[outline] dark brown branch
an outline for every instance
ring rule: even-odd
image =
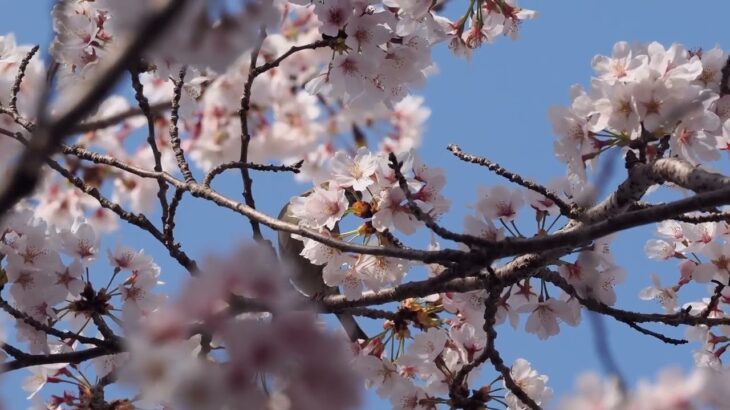
[[[398,161],[395,153],[390,153],[389,156],[390,161],[389,166],[394,172],[400,187],[406,199],[410,211],[418,220],[422,222],[431,230],[442,238],[468,244],[479,244],[479,238],[469,235],[459,234],[442,227],[436,223],[431,215],[424,212],[415,202],[408,186],[408,183],[401,170],[402,163]]]
[[[163,235],[165,242],[166,246],[174,246],[174,238],[175,218],[178,207],[182,200],[185,190],[178,188],[175,191],[169,207],[169,211],[167,215],[167,219],[164,224],[163,229]]]
[[[139,106],[147,120],[148,130],[147,142],[151,149],[154,160],[154,170],[159,173],[163,171],[161,153],[156,142],[154,118],[151,112],[148,100],[144,94],[144,88],[139,78],[140,69],[137,67],[131,67],[130,71],[132,86],[135,92],[135,98]],[[161,206],[162,220],[163,226],[167,221],[167,215],[169,211],[169,205],[166,197],[168,188],[167,184],[163,178],[157,178],[158,186],[157,196]]]
[[[24,352],[21,350],[8,343],[3,343],[0,345],[0,349],[4,350],[6,353],[16,359],[21,359],[25,357],[29,356],[29,354]]]
[[[730,318],[704,318],[699,315],[695,316],[691,315],[687,312],[683,311],[671,314],[643,313],[623,310],[611,307],[594,299],[584,298],[578,295],[576,290],[563,278],[559,274],[547,271],[543,273],[542,277],[546,280],[562,289],[567,293],[575,297],[583,306],[592,311],[610,316],[624,323],[631,322],[636,323],[660,323],[675,327],[682,325],[694,326],[701,325],[705,325],[711,327],[730,324]]]
[[[493,250],[490,250],[494,257],[504,257],[529,252],[540,252],[560,246],[578,246],[608,235],[631,228],[673,218],[674,216],[707,208],[730,204],[730,185],[725,188],[698,194],[690,197],[665,204],[605,217],[602,221],[580,227],[571,231],[557,233],[549,236],[526,239],[510,238],[493,244]]]
[[[264,164],[246,163],[242,163],[238,161],[227,162],[219,165],[210,170],[204,179],[203,185],[207,187],[210,186],[214,178],[221,174],[225,171],[231,169],[241,169],[246,168],[260,171],[283,172],[288,172],[299,173],[300,169],[303,164],[303,160],[289,166],[285,165]]]
[[[239,162],[245,165],[248,161],[248,151],[251,138],[248,123],[248,118],[250,107],[251,90],[253,83],[257,76],[256,71],[256,67],[258,56],[266,36],[265,28],[261,26],[258,43],[252,51],[251,54],[248,78],[244,86],[243,95],[241,99],[239,115],[241,128],[241,145]],[[243,183],[243,195],[246,205],[255,210],[255,202],[252,191],[252,186],[253,182],[251,178],[247,167],[242,167],[240,170]],[[259,242],[263,240],[259,222],[249,217],[254,239]]]
[[[244,92],[241,101],[241,108],[239,113],[241,125],[241,149],[239,162],[243,164],[247,164],[248,152],[248,146],[251,138],[248,127],[248,115],[250,108],[251,89],[254,79],[267,71],[279,66],[280,63],[291,55],[302,50],[315,49],[332,45],[336,39],[319,40],[312,43],[300,46],[294,46],[274,60],[257,67],[256,65],[259,53],[266,34],[265,30],[261,27],[260,34],[260,39],[253,51],[252,50],[248,77],[244,87]],[[255,203],[251,189],[252,187],[252,181],[248,172],[248,168],[243,167],[241,172],[244,188],[243,194],[246,205],[255,211]],[[255,240],[263,240],[260,229],[259,221],[249,218]]]
[[[195,197],[208,200],[219,206],[229,209],[249,218],[254,218],[263,224],[273,229],[296,234],[311,239],[340,250],[348,252],[394,257],[404,259],[422,261],[428,263],[439,262],[443,263],[455,260],[465,261],[482,259],[480,255],[467,253],[463,251],[447,249],[436,251],[424,251],[405,248],[368,246],[350,243],[277,219],[228,198],[209,188],[197,183],[187,184],[164,172],[160,173],[130,165],[109,156],[91,152],[79,146],[69,146],[62,145],[62,153],[70,155],[99,164],[108,165],[141,177],[150,179],[163,178],[172,186],[183,189]],[[7,132],[15,138],[23,142],[22,136]],[[109,206],[118,206],[118,204],[109,203]]]
[[[480,278],[468,274],[473,273],[467,271],[463,268],[453,267],[438,276],[420,281],[413,281],[390,288],[383,289],[376,292],[365,292],[360,299],[348,300],[342,295],[329,295],[323,298],[322,305],[330,312],[337,312],[343,309],[381,304],[402,300],[408,298],[424,297],[433,294],[447,292],[467,292],[484,288]],[[527,255],[519,257],[494,271],[494,275],[498,277],[504,286],[509,286],[521,280],[534,275],[537,271],[546,265],[558,255],[558,251],[541,255]],[[447,280],[441,279],[443,275],[452,276],[462,276]],[[474,269],[478,271],[480,267],[475,265]]]
[[[339,38],[334,37],[320,40],[307,44],[299,46],[293,46],[283,54],[271,61],[255,68],[253,72],[254,76],[257,76],[263,73],[279,66],[286,58],[295,53],[305,50],[314,50],[319,48],[330,47],[336,44]]]
[[[536,410],[540,410],[541,408],[534,400],[527,395],[524,391],[511,377],[511,369],[505,365],[501,356],[494,346],[494,342],[497,336],[496,331],[492,326],[491,331],[487,333],[487,345],[485,350],[492,365],[502,376],[506,387],[524,404],[531,409]]]
[[[47,164],[64,177],[80,190],[96,199],[102,207],[110,210],[116,214],[122,219],[148,232],[167,248],[170,255],[176,260],[192,274],[197,272],[197,264],[184,253],[178,245],[166,243],[164,235],[149,220],[144,214],[135,214],[125,210],[118,204],[113,202],[102,195],[97,188],[88,185],[84,181],[70,173],[69,171],[53,160],[49,159]]]
[[[81,335],[71,332],[61,331],[38,321],[25,313],[18,310],[13,307],[0,296],[0,308],[5,311],[14,318],[27,324],[37,330],[58,338],[61,340],[76,340],[82,343],[94,345],[100,347],[112,347],[116,345],[116,340],[102,340]]]
[[[468,386],[464,383],[468,375],[476,368],[480,366],[489,359],[490,354],[485,348],[480,355],[470,362],[465,364],[459,370],[451,381],[449,387],[449,394],[453,407],[467,407],[460,403],[467,399],[468,391]],[[484,287],[488,293],[484,303],[485,308],[484,313],[485,322],[484,327],[489,340],[490,334],[487,330],[492,329],[496,321],[496,314],[498,305],[498,300],[502,290],[502,286],[491,286],[495,276],[490,276],[490,279],[483,279]],[[494,344],[492,339],[492,348]],[[495,332],[492,336],[496,336]]]
[[[491,161],[485,158],[472,155],[465,153],[456,144],[451,144],[446,148],[460,159],[464,161],[480,165],[516,184],[538,193],[554,202],[558,207],[562,214],[571,218],[576,216],[576,211],[573,205],[567,203],[556,194],[545,187],[529,180],[526,180],[519,175],[509,171],[498,164]]]
[[[439,262],[443,263],[455,260],[461,260],[466,262],[470,260],[482,260],[481,255],[466,252],[457,250],[447,249],[435,251],[428,251],[408,249],[393,247],[382,247],[349,243],[320,233],[310,229],[279,220],[226,197],[209,188],[196,184],[188,184],[187,188],[194,197],[203,198],[212,202],[217,205],[231,210],[247,217],[255,219],[261,223],[275,230],[299,235],[316,241],[339,250],[356,253],[399,258],[409,260],[416,260],[428,263]]]
[[[23,368],[40,365],[64,363],[77,364],[97,357],[104,356],[121,352],[123,350],[118,346],[113,347],[96,347],[80,351],[42,355],[27,355],[19,359],[1,364],[0,373],[4,373]]]
[[[721,97],[725,95],[730,94],[730,84],[729,86],[730,78],[730,54],[726,61],[721,70],[720,93]]]
[[[483,328],[487,337],[487,343],[481,355],[473,362],[464,366],[465,368],[470,365],[477,366],[483,363],[488,359],[494,368],[501,374],[506,387],[525,405],[531,409],[538,410],[542,408],[512,379],[511,373],[511,369],[505,365],[495,345],[497,334],[495,327],[496,315],[498,308],[497,300],[500,296],[503,288],[500,283],[496,275],[492,274],[485,279],[485,288],[489,289],[490,297],[488,297],[489,303],[485,302],[485,310],[484,315],[485,323]],[[466,369],[464,377],[472,370]],[[463,367],[460,372],[465,370]]]
[[[704,318],[708,318],[711,313],[716,310],[720,300],[722,296],[722,292],[725,287],[725,284],[717,282],[715,289],[712,296],[711,296],[710,300],[705,309],[700,312],[700,317]]]
[[[26,70],[28,65],[33,57],[39,49],[39,45],[35,45],[26,55],[22,60],[19,66],[18,71],[11,90],[11,99],[9,103],[9,107],[12,112],[18,113],[17,103],[18,95],[21,89],[22,82],[25,76]]]
[[[683,215],[672,217],[671,219],[682,222],[697,224],[709,222],[730,222],[730,213],[722,212],[724,213],[713,213],[706,215]]]
[[[34,124],[24,118],[19,114],[1,105],[0,106],[0,114],[8,115],[16,124],[20,126],[28,132],[32,133],[35,126]]]
[[[187,67],[183,66],[179,71],[178,80],[174,82],[174,92],[172,102],[171,117],[169,133],[170,135],[171,145],[176,158],[177,163],[186,183],[195,182],[195,181],[183,151],[179,134],[179,129],[178,124],[180,103]]]
[[[108,325],[98,313],[92,313],[91,317],[95,325],[98,329],[100,333],[104,336],[105,340],[114,341],[119,341],[120,339],[111,329]]]
[[[640,333],[653,337],[665,343],[675,345],[679,345],[686,344],[689,342],[684,339],[678,339],[672,338],[657,332],[647,329],[639,325],[634,322],[617,319]]]
[[[633,188],[626,188],[625,200],[607,200],[587,212],[600,221],[589,225],[573,225],[554,235],[526,239],[512,238],[497,242],[482,240],[486,249],[482,251],[473,250],[469,252],[454,250],[427,251],[351,244],[318,233],[311,230],[281,221],[223,196],[209,188],[198,184],[186,184],[165,173],[159,173],[134,167],[111,158],[83,151],[75,147],[72,153],[64,148],[64,152],[117,167],[145,178],[163,178],[177,188],[187,189],[193,196],[209,200],[218,205],[235,211],[247,217],[252,218],[274,229],[304,236],[343,251],[394,257],[431,263],[436,262],[451,262],[458,259],[461,263],[482,263],[497,258],[561,248],[571,248],[589,243],[595,239],[629,228],[663,220],[681,214],[724,204],[730,202],[730,187],[708,192],[703,192],[692,197],[653,207],[626,212],[622,212],[632,203],[629,199],[644,191],[653,180],[645,176],[651,172],[644,168],[641,173],[633,174],[646,181]],[[721,184],[704,181],[702,186],[713,187]],[[708,179],[718,175],[705,173]],[[627,191],[636,191],[633,195]]]

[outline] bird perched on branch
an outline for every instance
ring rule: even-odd
[[[302,294],[312,299],[321,298],[328,295],[339,294],[339,288],[327,286],[323,278],[323,266],[314,265],[307,259],[301,255],[304,245],[302,241],[291,237],[290,232],[278,231],[278,245],[281,258],[294,268],[294,275],[291,279],[292,284]],[[367,340],[367,336],[357,323],[352,315],[344,313],[335,314],[351,341],[356,342],[360,339]],[[278,218],[283,221],[298,225],[300,221],[291,211],[291,199],[282,209]],[[312,192],[307,190],[301,197],[306,197]],[[333,232],[339,233],[339,226],[335,225]]]

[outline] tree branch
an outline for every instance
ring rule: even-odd
[[[55,151],[66,135],[70,133],[77,122],[97,104],[113,87],[121,75],[141,54],[149,44],[154,42],[185,5],[187,0],[170,0],[144,20],[128,45],[117,54],[108,56],[106,65],[95,78],[90,81],[91,86],[81,91],[74,104],[47,124],[43,111],[38,113],[40,121],[35,128],[33,137],[28,146],[21,155],[7,182],[0,190],[0,219],[21,199],[32,192],[38,181],[40,170],[47,157]]]
[[[509,171],[498,164],[491,161],[486,158],[468,154],[462,151],[458,145],[450,144],[447,148],[450,152],[463,161],[473,163],[485,167],[496,174],[503,177],[511,182],[538,193],[542,195],[556,204],[563,215],[573,218],[577,216],[575,205],[567,203],[556,194],[545,187],[529,180],[524,179],[519,175]]]
[[[18,113],[17,103],[18,95],[21,89],[22,82],[24,78],[28,64],[30,63],[30,61],[39,49],[39,45],[35,45],[26,55],[22,60],[19,66],[18,71],[11,90],[11,99],[9,105],[10,110],[14,113]]]

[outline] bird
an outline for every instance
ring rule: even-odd
[[[302,294],[310,298],[315,298],[340,294],[339,288],[329,286],[324,282],[323,275],[324,265],[315,265],[301,255],[304,245],[302,241],[291,237],[290,232],[278,231],[278,245],[280,256],[283,260],[291,265],[294,271],[291,281],[292,285]],[[341,313],[335,313],[337,318],[341,324],[350,340],[356,344],[359,339],[368,340],[368,337],[351,314]],[[299,225],[300,219],[295,216],[291,210],[293,197],[284,205],[279,214],[278,219],[295,225]],[[312,191],[310,190],[298,196],[307,197]],[[333,232],[339,233],[339,226],[335,225]]]

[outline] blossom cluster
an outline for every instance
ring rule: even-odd
[[[120,380],[140,389],[144,401],[150,404],[173,406],[182,409],[217,409],[237,406],[241,402],[252,408],[285,409],[292,408],[315,409],[354,409],[360,402],[361,379],[348,364],[353,358],[341,338],[323,331],[316,318],[289,284],[289,267],[281,264],[271,250],[260,246],[248,245],[236,250],[233,256],[210,258],[198,276],[189,281],[176,302],[166,305],[147,317],[143,325],[134,332],[124,364],[119,366]],[[266,307],[266,312],[232,313],[235,305],[230,300],[243,297],[253,299]],[[210,340],[208,346],[200,342],[204,333]],[[225,348],[225,355],[216,353]],[[197,333],[191,338],[191,329]]]
[[[107,252],[109,275],[100,275],[101,236],[117,229],[117,215],[46,169],[34,195],[0,220],[0,278],[9,298],[3,309],[14,318],[15,340],[3,336],[3,352],[20,362],[23,357],[10,343],[20,342],[30,355],[59,355],[109,350],[93,358],[96,383],[112,379],[133,386],[140,395],[115,402],[118,407],[209,409],[248,407],[272,409],[345,409],[358,407],[363,382],[398,409],[429,409],[453,404],[459,388],[484,407],[530,408],[517,392],[543,406],[554,396],[547,378],[519,357],[506,372],[498,367],[492,331],[507,321],[515,329],[525,315],[525,330],[543,341],[581,322],[583,306],[608,310],[618,303],[615,288],[627,276],[608,250],[612,235],[580,244],[530,277],[522,276],[495,290],[441,291],[421,298],[401,300],[396,313],[363,308],[362,316],[385,317],[381,331],[351,343],[324,330],[309,305],[323,295],[301,295],[291,284],[292,267],[282,263],[265,243],[238,248],[233,256],[215,257],[201,264],[174,303],[159,293],[161,268],[144,252],[120,245]],[[454,21],[440,15],[441,1],[399,0],[246,0],[182,2],[169,27],[161,27],[141,60],[130,67],[139,112],[122,96],[107,97],[79,127],[73,148],[121,162],[119,167],[85,163],[72,155],[55,157],[83,183],[137,213],[153,212],[165,182],[124,171],[157,167],[174,176],[186,155],[207,177],[236,161],[296,163],[297,179],[313,183],[309,192],[292,198],[289,206],[302,234],[315,232],[347,244],[357,240],[368,246],[406,249],[400,238],[438,224],[451,205],[443,193],[446,180],[443,170],[428,166],[416,156],[430,112],[422,98],[410,94],[437,70],[430,53],[437,44],[446,43],[459,56],[504,34],[515,39],[521,22],[536,16],[511,0],[471,1],[463,15]],[[465,252],[476,250],[467,243],[537,238],[572,229],[586,222],[566,211],[561,201],[580,207],[592,201],[586,168],[611,148],[644,162],[671,155],[699,168],[730,148],[730,100],[722,85],[726,54],[721,49],[689,50],[678,44],[631,44],[617,42],[611,56],[595,56],[590,90],[575,85],[570,108],[551,108],[556,156],[568,166],[568,176],[546,186],[552,196],[516,177],[519,189],[499,185],[481,189],[463,229],[471,239],[457,246]],[[691,222],[697,215],[683,215],[690,222],[664,221],[658,227],[659,239],[649,240],[645,250],[650,259],[679,259],[679,280],[666,288],[656,273],[640,298],[659,301],[666,313],[709,319],[725,318],[730,298],[730,225],[726,222]],[[54,38],[49,71],[59,70],[59,92],[72,94],[110,64],[148,19],[172,4],[164,1],[65,0],[53,7]],[[720,359],[730,345],[728,327],[691,326],[686,337],[702,344],[695,354],[696,370],[686,377],[670,372],[628,394],[614,381],[601,382],[595,375],[581,378],[578,394],[561,401],[562,408],[683,408],[692,405],[719,406],[726,401],[727,371]],[[47,83],[42,62],[10,35],[0,37],[0,122],[0,170],[9,167],[32,129],[39,90]],[[303,243],[302,257],[322,268],[323,283],[342,292],[346,303],[398,286],[421,263],[399,258],[349,252],[297,235]],[[33,367],[24,387],[40,408],[84,408],[96,387],[87,368],[61,362]],[[680,306],[678,292],[690,283],[709,284],[710,297]],[[37,395],[45,386],[64,382],[79,387],[43,402]],[[427,265],[429,280],[449,280],[447,265]],[[179,249],[166,219],[161,243],[172,253]],[[498,258],[479,268],[484,276],[515,261]],[[490,384],[477,377],[490,357],[497,377]],[[533,233],[524,229],[529,212],[536,223]],[[146,131],[146,145],[136,141]]]
[[[423,224],[411,211],[405,194],[400,186],[395,169],[390,166],[390,161],[385,153],[373,154],[366,148],[360,148],[354,157],[340,151],[328,163],[330,179],[317,182],[310,195],[292,198],[291,213],[306,227],[325,232],[341,238],[362,237],[364,242],[385,245],[393,241],[384,232],[412,234]],[[411,265],[408,261],[391,257],[368,255],[354,255],[339,251],[314,240],[302,238],[304,245],[302,255],[315,265],[324,265],[323,274],[325,283],[330,286],[342,286],[346,297],[352,299],[360,297],[365,286],[373,291],[400,283]],[[400,154],[402,165],[398,171],[407,181],[410,198],[422,211],[435,218],[447,211],[450,203],[440,192],[445,183],[443,171],[426,166],[410,150]],[[335,232],[346,213],[364,220],[362,224],[350,231],[342,233]]]
[[[679,273],[676,283],[664,286],[656,273],[652,274],[653,286],[645,288],[639,296],[646,300],[657,300],[667,313],[686,311],[693,315],[704,315],[711,318],[727,318],[728,290],[724,287],[730,280],[730,273],[728,269],[730,258],[730,247],[727,241],[730,225],[726,222],[714,222],[690,223],[670,220],[658,224],[657,231],[661,239],[650,239],[644,248],[649,259],[664,260],[679,259]],[[730,334],[726,326],[719,326],[710,330],[705,324],[687,329],[687,338],[700,343],[701,347],[694,352],[695,363],[699,366],[707,366],[717,369],[724,368],[721,359],[727,348],[727,338]],[[691,283],[706,284],[710,296],[697,301],[687,302],[680,307],[680,291]]]
[[[560,409],[575,410],[590,408],[599,409],[652,410],[698,408],[723,408],[728,399],[728,385],[730,378],[726,370],[719,372],[712,371],[705,368],[696,368],[686,375],[679,369],[668,368],[660,371],[655,382],[643,379],[638,382],[635,391],[624,392],[615,376],[602,381],[600,376],[594,373],[587,373],[579,376],[576,385],[577,392],[562,399],[560,403]]]
[[[236,9],[201,1],[185,2],[183,10],[179,11],[176,23],[167,25],[162,36],[147,51],[165,76],[178,70],[183,64],[198,65],[218,71],[223,70],[239,56],[253,47],[261,29],[276,25],[280,17],[279,10],[272,0],[247,0]],[[75,75],[85,77],[104,61],[120,51],[141,27],[148,23],[147,19],[163,7],[169,6],[169,2],[136,0],[129,2],[121,2],[113,0],[65,0],[55,5],[52,13],[55,36],[51,49],[54,59],[63,66],[64,74],[70,83]],[[258,25],[249,24],[254,20]],[[222,6],[224,10],[214,10]]]
[[[35,216],[31,209],[22,209],[8,216],[0,226],[0,251],[5,257],[3,263],[4,280],[9,286],[10,302],[25,315],[44,325],[63,322],[69,329],[81,333],[88,325],[93,314],[107,315],[113,320],[131,326],[142,317],[158,308],[164,297],[154,292],[159,280],[160,268],[144,253],[121,245],[107,252],[109,264],[113,270],[111,277],[93,281],[109,283],[104,287],[95,289],[89,271],[98,259],[100,252],[100,238],[93,226],[84,219],[78,219],[70,228],[58,228]],[[45,332],[35,328],[17,317],[16,326],[18,338],[27,342],[31,353],[49,353],[52,347]],[[121,310],[121,318],[110,310],[115,303]],[[115,278],[123,279],[116,284]],[[123,272],[127,272],[129,276],[123,277]]]
[[[364,108],[380,102],[390,107],[408,94],[409,90],[422,84],[427,74],[434,69],[431,59],[431,47],[448,39],[456,49],[473,48],[502,34],[515,37],[520,22],[534,17],[534,12],[520,8],[514,0],[489,0],[470,5],[465,16],[455,23],[433,11],[437,3],[407,0],[388,0],[383,3],[351,0],[303,1],[244,0],[226,5],[216,1],[187,2],[175,24],[166,30],[149,52],[163,76],[176,72],[183,63],[203,70],[222,72],[248,51],[254,49],[261,33],[267,29],[280,28],[281,34],[269,49],[283,51],[291,46],[328,38],[337,40],[333,46],[334,54],[320,53],[315,57],[291,59],[292,74],[314,94],[321,93],[328,97],[340,97],[347,106]],[[67,0],[54,7],[54,30],[57,34],[52,47],[54,56],[68,72],[82,75],[124,44],[149,14],[164,6],[164,2],[136,1],[132,4],[112,1]],[[282,16],[291,18],[281,27],[276,27]],[[467,20],[472,27],[465,31]]]
[[[449,402],[443,397],[448,395],[449,386],[454,377],[465,364],[469,363],[486,348],[486,338],[483,331],[465,322],[445,329],[432,327],[414,336],[407,348],[399,350],[398,354],[393,357],[388,357],[386,346],[382,342],[382,336],[376,338],[363,348],[355,360],[354,366],[366,379],[368,387],[375,389],[379,396],[389,399],[393,409],[430,409]],[[525,359],[517,359],[511,367],[510,376],[534,400],[539,404],[546,404],[552,397],[552,389],[547,386],[548,377],[540,374]],[[479,400],[490,405],[500,403],[510,409],[525,409],[525,405],[510,391],[505,389],[503,379],[497,378],[491,383],[479,387]],[[468,377],[473,384],[477,379],[478,372],[474,371]],[[394,338],[407,337],[393,328]]]
[[[693,164],[720,159],[720,151],[727,150],[729,123],[728,96],[720,96],[721,70],[725,60],[725,52],[718,47],[708,50],[689,50],[676,43],[667,48],[658,43],[634,44],[619,42],[614,45],[612,56],[596,56],[593,60],[594,75],[588,92],[578,85],[571,89],[571,107],[555,107],[550,110],[549,116],[558,139],[555,143],[555,152],[558,158],[568,166],[569,173],[581,181],[586,181],[585,164],[594,162],[601,153],[614,147],[638,150],[637,141],[646,145],[641,155],[650,158],[660,157],[666,151]]]

